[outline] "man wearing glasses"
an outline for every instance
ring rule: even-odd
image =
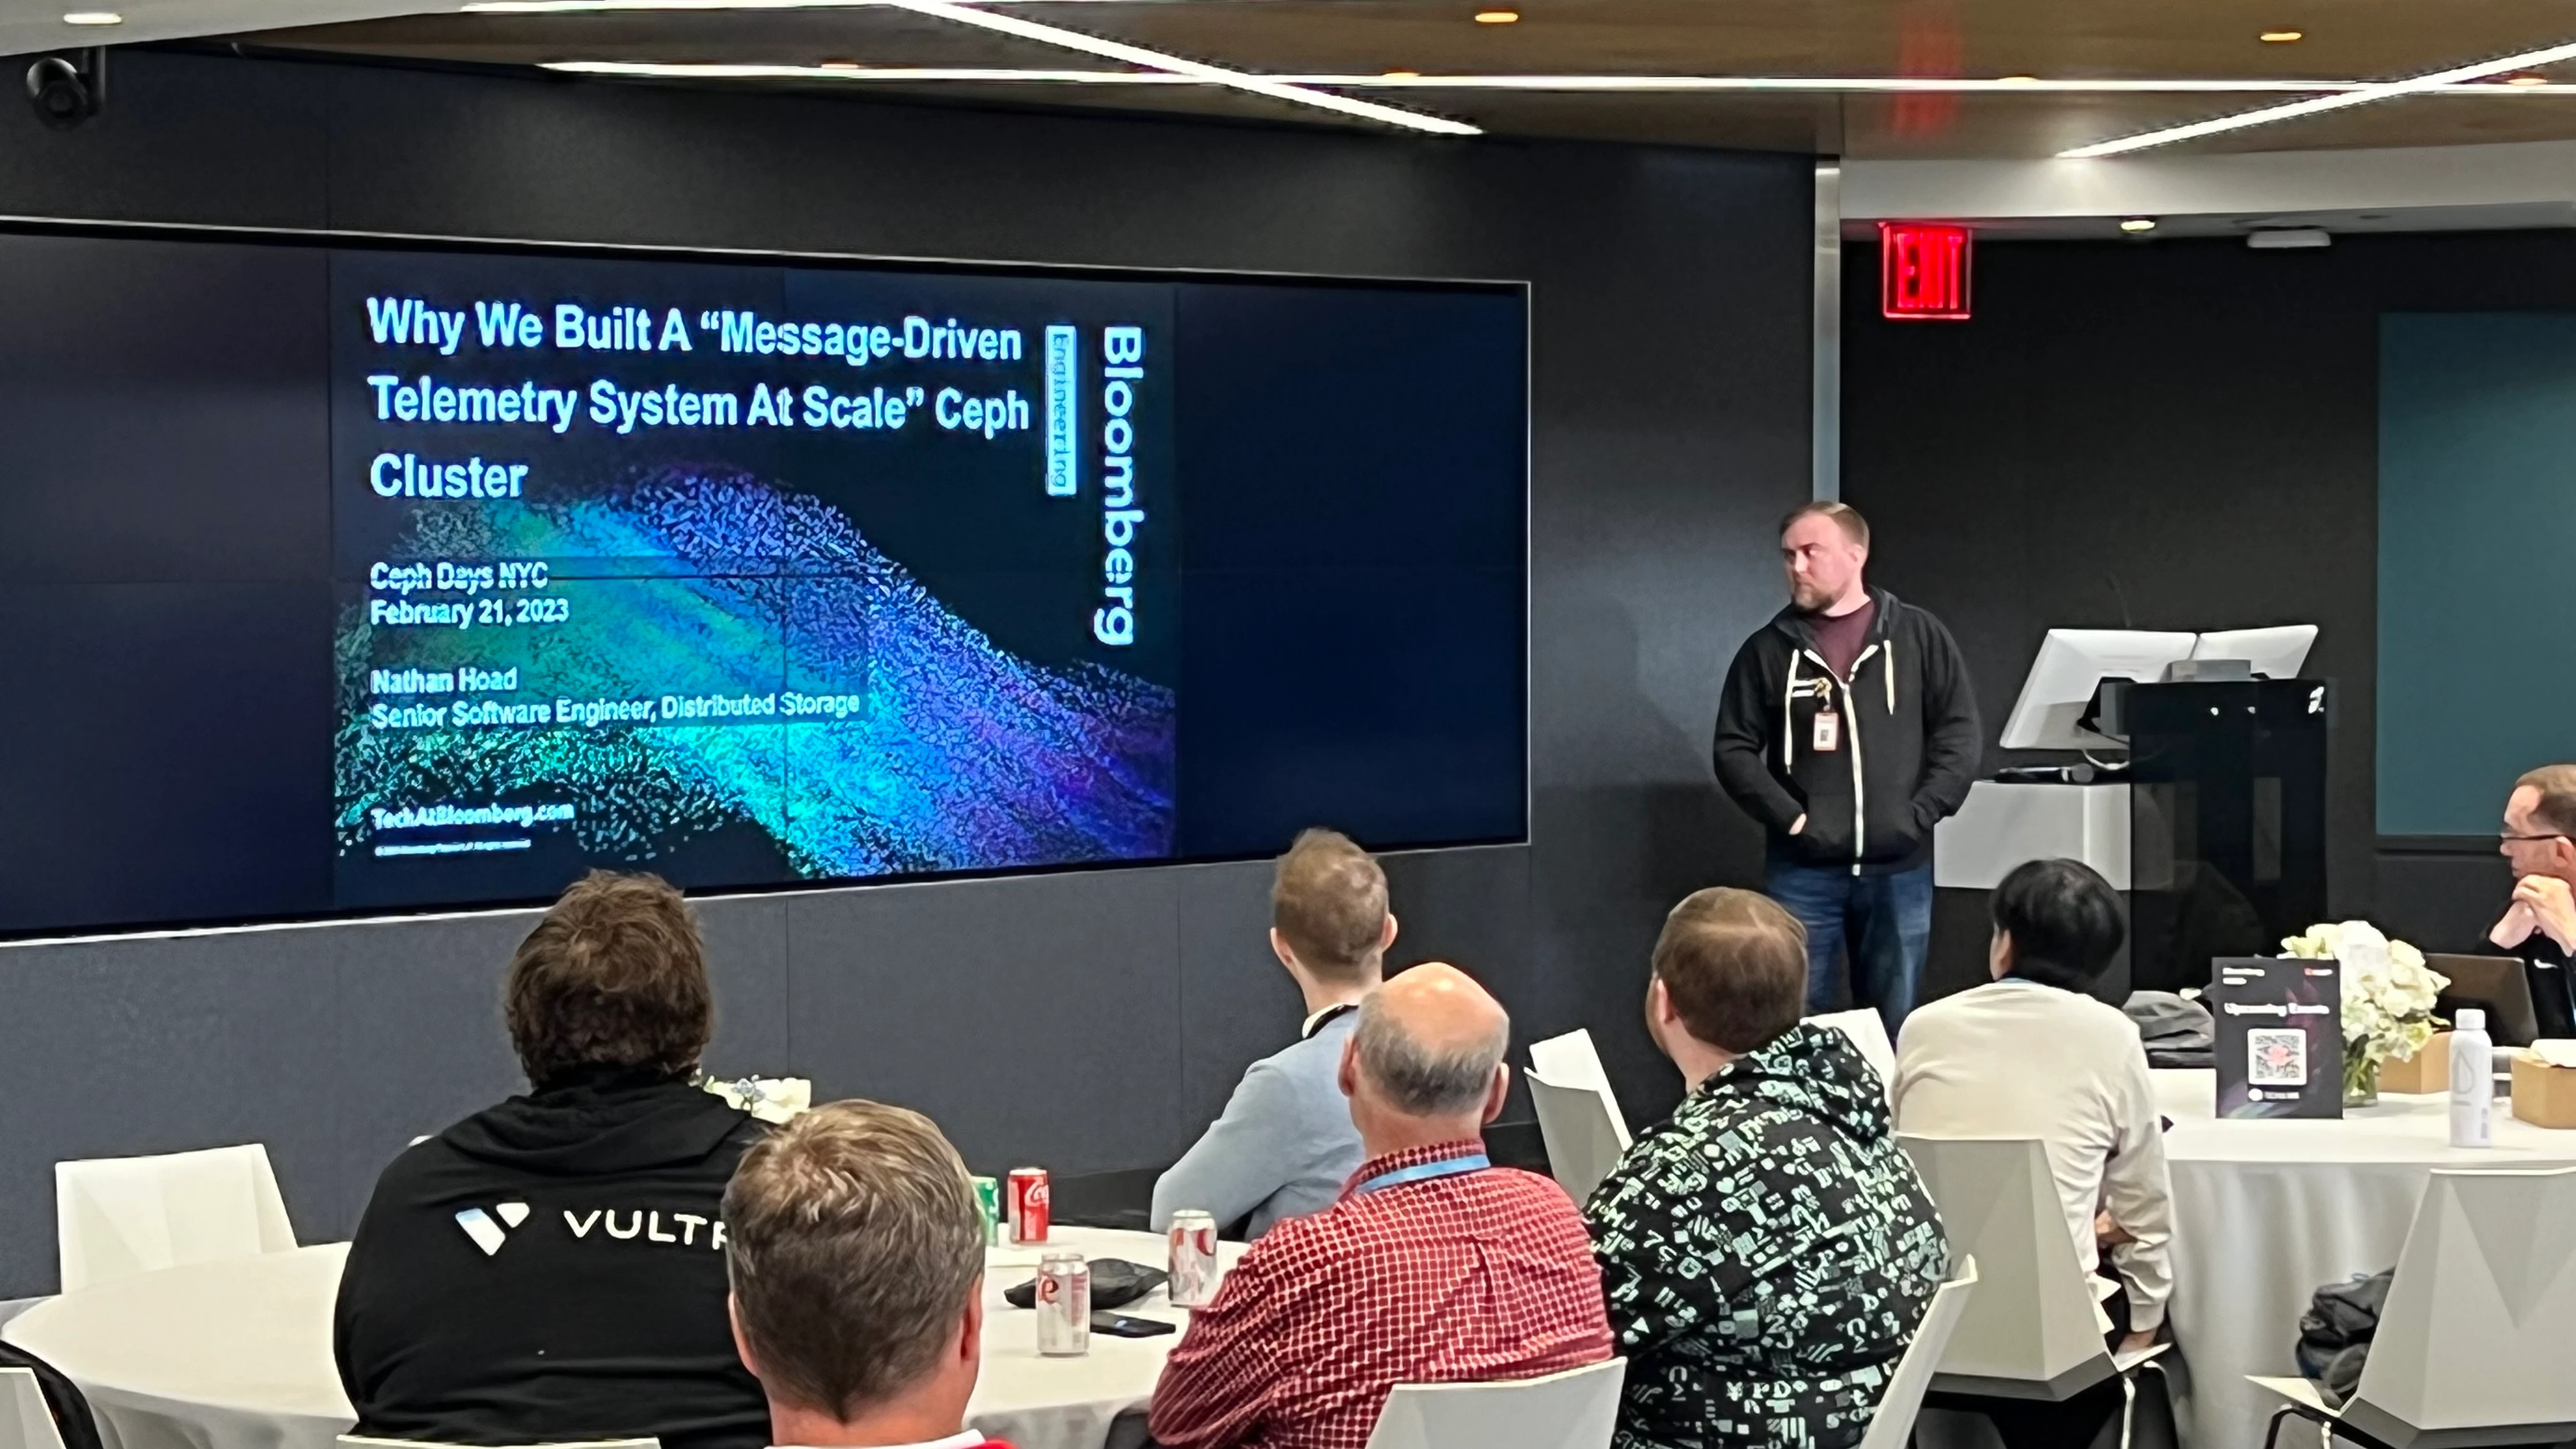
[[[2500,847],[2516,878],[2511,902],[2488,936],[2491,943],[2524,958],[2540,1036],[2576,1036],[2576,996],[2570,993],[2568,962],[2576,944],[2576,847],[2576,764],[2555,764],[2528,771],[2516,783],[2505,808]]]

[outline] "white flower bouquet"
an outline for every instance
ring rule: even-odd
[[[2335,960],[2339,966],[2346,1100],[2365,1101],[2375,1098],[2378,1073],[2382,1062],[2409,1060],[2438,1030],[2432,1009],[2449,979],[2428,968],[2422,952],[2407,942],[2392,940],[2367,922],[2355,920],[2334,924],[2320,923],[2282,942],[2283,953],[2292,957]]]

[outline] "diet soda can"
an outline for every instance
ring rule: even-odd
[[[1045,1253],[1038,1268],[1035,1289],[1037,1352],[1042,1356],[1080,1356],[1087,1353],[1090,1328],[1090,1273],[1084,1255],[1069,1250]]]
[[[1000,1184],[992,1177],[975,1176],[973,1182],[979,1208],[983,1218],[985,1246],[989,1248],[999,1245],[1001,1235],[1000,1226],[1003,1214]]]
[[[1010,1170],[1006,1182],[1006,1204],[1009,1242],[1017,1247],[1048,1242],[1050,1221],[1049,1176],[1044,1168],[1022,1167]]]
[[[1169,1226],[1168,1300],[1175,1306],[1193,1308],[1207,1305],[1215,1297],[1219,1274],[1217,1251],[1218,1230],[1212,1215],[1206,1211],[1186,1210],[1174,1213]]]

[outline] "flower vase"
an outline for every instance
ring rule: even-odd
[[[2380,1098],[2379,1082],[2380,1062],[2370,1051],[2366,1043],[2348,1045],[2343,1060],[2343,1105],[2348,1109],[2376,1105]]]

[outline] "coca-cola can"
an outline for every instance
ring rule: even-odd
[[[1057,1251],[1043,1254],[1037,1274],[1035,1292],[1037,1351],[1041,1356],[1079,1356],[1087,1353],[1090,1328],[1090,1271],[1082,1253]]]
[[[1218,1231],[1212,1215],[1206,1211],[1185,1210],[1174,1213],[1169,1225],[1168,1296],[1174,1306],[1195,1308],[1210,1303],[1216,1295],[1219,1277],[1217,1249]]]
[[[1050,1221],[1050,1195],[1048,1174],[1044,1168],[1023,1167],[1010,1170],[1006,1182],[1008,1236],[1011,1244],[1021,1246],[1042,1244],[1048,1241]]]

